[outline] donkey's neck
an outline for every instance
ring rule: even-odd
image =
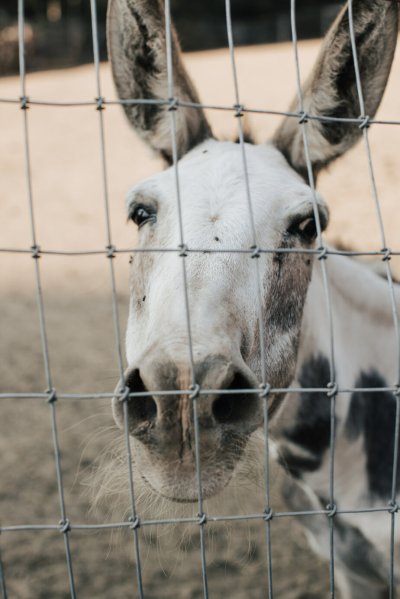
[[[397,345],[388,283],[368,267],[352,259],[330,255],[327,264],[331,308],[333,323],[335,380],[339,390],[335,404],[336,423],[335,480],[335,495],[340,505],[355,506],[384,497],[388,500],[391,490],[393,451],[393,437],[396,407],[393,394],[389,392],[369,393],[367,388],[384,388],[397,383],[398,369]],[[292,382],[293,387],[301,387],[305,390],[295,398],[292,393],[283,404],[274,434],[279,441],[279,453],[282,463],[297,478],[306,480],[308,486],[320,498],[328,496],[330,469],[331,423],[331,404],[326,392],[307,392],[309,388],[325,389],[330,379],[330,336],[329,317],[320,263],[316,263],[309,289],[303,319],[295,378]],[[343,392],[343,390],[364,388],[365,392]],[[400,302],[400,288],[396,285],[396,301]],[[381,464],[387,464],[387,469],[382,469]],[[380,465],[374,468],[377,459]]]
[[[334,336],[334,353],[335,379],[340,388],[353,388],[361,373],[375,369],[389,385],[396,384],[398,375],[398,361],[396,340],[389,285],[368,266],[348,257],[330,255],[326,263]],[[328,305],[323,282],[321,265],[317,262],[314,266],[313,275],[305,306],[299,349],[297,367],[297,378],[304,363],[312,357],[323,356],[331,363],[331,346]],[[396,284],[395,289],[397,302],[400,302],[400,289]]]
[[[368,388],[383,388],[397,383],[398,369],[397,344],[388,283],[365,265],[349,258],[330,255],[327,264],[331,309],[333,318],[335,379],[339,389],[359,389],[352,392],[339,392],[335,404],[336,425],[335,450],[332,454],[331,402],[324,390],[330,379],[330,336],[329,317],[320,263],[315,264],[304,312],[295,379],[292,383],[293,387],[301,387],[305,390],[296,396],[289,394],[281,410],[273,431],[277,444],[278,459],[299,483],[295,486],[289,476],[283,491],[291,511],[326,508],[331,491],[330,482],[332,459],[335,467],[334,500],[339,508],[354,509],[385,506],[391,497],[396,405],[393,394],[389,391],[369,392]],[[385,530],[387,514],[371,519],[363,515],[357,520],[353,513],[339,516],[342,526],[346,523],[348,532],[341,538],[345,559],[348,551],[353,552],[352,533],[362,540],[364,550],[367,545],[367,539],[387,556],[389,546]],[[323,547],[328,547],[325,529],[310,519],[310,529]],[[400,286],[395,285],[397,306],[400,301]],[[323,392],[307,392],[307,388],[321,388]]]

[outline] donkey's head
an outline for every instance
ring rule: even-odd
[[[257,388],[261,379],[260,341],[263,336],[267,378],[272,387],[287,387],[293,379],[304,305],[312,271],[312,255],[298,252],[276,253],[277,248],[312,249],[316,236],[316,215],[324,229],[329,218],[325,204],[317,194],[315,203],[308,181],[302,130],[297,118],[286,118],[270,144],[258,145],[245,144],[246,176],[241,145],[215,140],[201,108],[181,105],[200,102],[183,65],[176,36],[172,30],[172,60],[175,96],[180,104],[172,116],[168,105],[158,101],[168,99],[168,78],[163,8],[161,0],[111,0],[108,18],[108,41],[115,83],[121,100],[142,99],[142,103],[127,103],[123,106],[131,123],[146,142],[164,157],[171,167],[130,190],[127,203],[129,215],[138,228],[139,249],[156,248],[167,251],[135,252],[132,261],[130,313],[126,340],[128,365],[125,381],[131,392],[148,393],[128,400],[129,430],[135,445],[136,470],[155,492],[176,501],[195,501],[197,494],[192,401],[183,393],[194,381],[203,390],[211,390],[198,399],[198,420],[204,496],[216,495],[229,481],[253,432],[263,423],[259,394],[248,392]],[[327,35],[312,76],[303,89],[304,111],[316,116],[358,117],[360,113],[350,41],[348,12],[345,6]],[[354,23],[366,113],[372,117],[378,108],[389,74],[397,37],[397,3],[384,0],[353,0]],[[309,156],[314,174],[352,146],[362,133],[358,125],[312,120],[307,125]],[[248,250],[255,244],[271,251],[256,258],[247,252],[228,252],[223,250]],[[123,424],[123,405],[115,399],[114,412],[117,423]],[[271,414],[276,410],[282,396],[269,396]],[[173,252],[183,241],[191,251]],[[174,154],[178,160],[179,190],[173,160]],[[190,329],[192,353],[189,349],[188,329]],[[251,196],[252,220],[247,195]],[[260,308],[262,313],[262,330],[259,324]]]

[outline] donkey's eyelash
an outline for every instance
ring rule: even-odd
[[[149,222],[156,222],[157,218],[157,213],[154,207],[142,204],[137,204],[132,206],[129,212],[129,220],[131,220],[137,225],[139,229],[144,225]]]

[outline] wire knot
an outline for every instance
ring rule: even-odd
[[[328,256],[328,248],[325,246],[318,248],[319,255],[318,253],[318,260],[326,260]]]
[[[271,389],[271,385],[268,383],[264,384],[260,384],[259,389],[260,387],[260,398],[264,399],[267,398],[269,394]]]
[[[394,514],[398,512],[400,509],[400,504],[395,501],[390,501],[388,505],[389,505],[389,512],[390,514]]]
[[[21,96],[20,99],[20,108],[23,110],[25,110],[29,109],[29,97],[25,96]]]
[[[338,386],[336,382],[329,382],[327,386],[328,390],[327,394],[328,398],[331,398],[336,396],[338,392]]]
[[[130,389],[127,385],[125,388],[120,390],[120,394],[118,398],[118,400],[122,403],[123,403],[129,400],[130,390]]]
[[[330,518],[332,518],[336,516],[337,512],[337,505],[335,504],[328,504],[326,508],[328,511],[327,516]]]
[[[391,253],[392,253],[390,248],[383,248],[381,251],[383,255],[382,259],[383,261],[387,261],[391,260]]]
[[[106,257],[110,259],[115,258],[116,247],[113,245],[109,245],[105,247],[107,251]]]
[[[176,98],[169,98],[168,103],[168,111],[176,111],[179,105],[178,103],[178,99]]]
[[[393,393],[396,398],[400,398],[400,385],[399,383],[395,385],[395,391]]]
[[[256,258],[260,258],[261,254],[261,248],[258,246],[254,246],[256,245],[252,246],[251,247],[250,249],[252,250],[251,257],[252,259]]]
[[[201,527],[202,526],[207,523],[207,517],[205,513],[201,513],[203,514],[198,514],[198,519],[199,517],[198,523]]]
[[[56,402],[58,398],[57,397],[56,391],[53,387],[53,389],[50,389],[46,390],[47,396],[48,394],[47,401],[50,405],[51,404]]]
[[[308,123],[308,115],[305,111],[301,111],[299,114],[299,124],[303,124]]]
[[[129,519],[130,524],[130,528],[133,530],[136,530],[140,528],[140,520],[138,516],[132,517],[134,516],[130,516]]]
[[[198,398],[199,397],[201,388],[199,384],[196,383],[196,384],[190,386],[191,394],[189,395],[189,399],[192,400],[194,400]]]
[[[60,533],[62,533],[64,534],[70,531],[71,529],[70,523],[69,519],[66,518],[65,520],[61,520],[59,523],[60,528],[59,529]]]
[[[234,113],[235,118],[239,118],[243,117],[244,113],[244,106],[241,104],[236,104],[234,105],[235,115]]]
[[[32,258],[37,259],[39,259],[41,256],[41,249],[39,245],[33,245],[32,247],[31,245],[32,257]]]
[[[360,123],[359,127],[361,130],[366,129],[370,127],[370,116],[366,115],[367,116],[361,116],[359,117],[361,122]]]
[[[263,518],[265,522],[268,522],[272,520],[274,516],[274,514],[272,508],[268,508],[270,509],[264,511],[264,516]]]
[[[187,257],[189,249],[187,245],[185,244],[180,244],[178,247],[180,251],[179,253],[179,257]]]
[[[96,105],[96,109],[97,111],[101,111],[104,110],[105,106],[105,98],[100,96],[95,98]]]

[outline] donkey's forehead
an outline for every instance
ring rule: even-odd
[[[234,188],[238,186],[242,192],[246,171],[248,175],[250,184],[264,185],[273,190],[280,190],[288,184],[304,187],[304,182],[290,167],[283,156],[273,145],[267,144],[260,145],[244,144],[244,150],[238,143],[208,140],[187,154],[185,158],[181,160],[180,165],[183,176],[197,174],[196,178],[200,178],[215,189],[220,189],[228,186]]]
[[[226,206],[232,209],[235,204],[247,206],[245,201],[247,193],[245,170],[247,170],[251,200],[256,209],[261,203],[264,209],[270,207],[284,212],[299,203],[312,200],[311,190],[302,179],[288,164],[283,155],[271,144],[257,145],[245,144],[245,154],[246,168],[241,146],[232,142],[221,142],[208,139],[186,155],[178,164],[179,186],[182,204],[195,207],[197,204],[208,205],[213,208]],[[162,203],[166,202],[176,204],[176,179],[174,166],[151,177],[129,191],[127,198],[128,209],[133,202],[148,197]]]

